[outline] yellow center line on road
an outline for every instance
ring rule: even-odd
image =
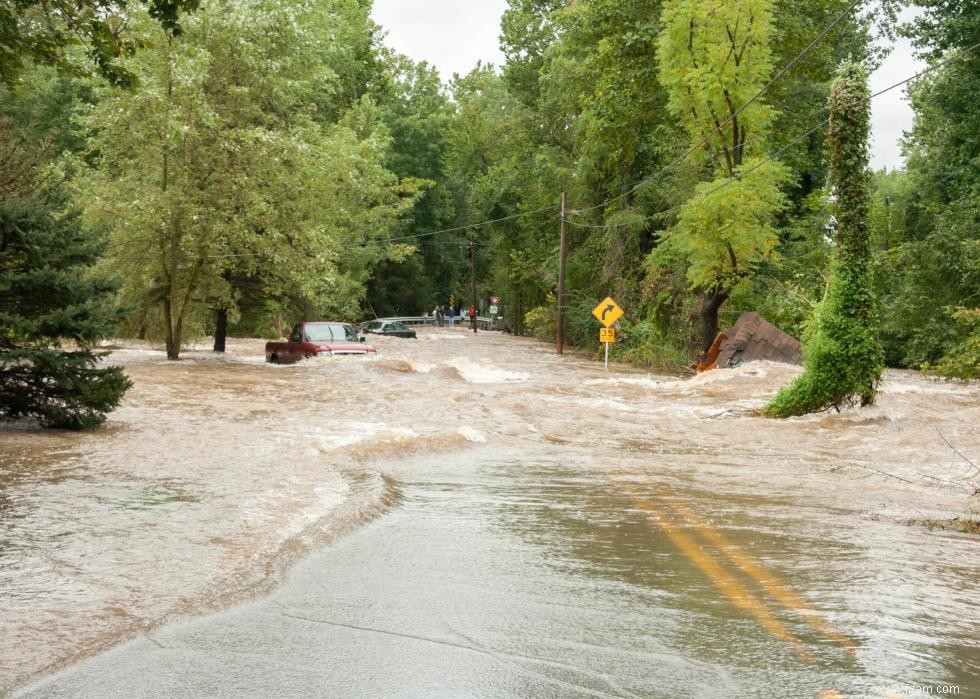
[[[760,562],[731,541],[723,534],[704,520],[670,493],[663,486],[659,486],[657,491],[665,496],[667,505],[682,517],[706,539],[717,547],[729,560],[757,582],[761,587],[784,606],[798,614],[804,621],[821,634],[845,648],[851,655],[856,655],[858,643],[840,632],[828,622],[804,600],[784,584],[777,575],[763,566]]]
[[[631,492],[632,499],[649,517],[674,543],[687,558],[708,577],[711,582],[738,608],[750,614],[766,629],[776,637],[790,645],[799,657],[808,662],[813,662],[813,656],[807,649],[772,613],[760,599],[751,592],[728,571],[694,541],[680,530],[669,516],[648,500]]]

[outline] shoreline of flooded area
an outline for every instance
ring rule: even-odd
[[[608,371],[584,357],[557,357],[549,346],[530,340],[461,329],[421,328],[418,341],[378,337],[378,356],[322,359],[290,366],[265,365],[261,340],[231,340],[225,357],[198,348],[169,363],[161,352],[133,343],[119,343],[110,360],[125,367],[135,385],[104,428],[86,435],[0,425],[0,585],[6,601],[0,613],[0,693],[172,621],[196,617],[269,592],[310,552],[328,552],[371,522],[404,520],[413,509],[413,466],[434,484],[462,477],[470,458],[485,464],[487,452],[507,453],[518,472],[501,481],[500,488],[540,486],[542,493],[526,492],[516,501],[561,513],[564,489],[543,477],[524,483],[520,464],[574,463],[559,479],[572,492],[578,477],[625,490],[616,504],[634,525],[645,517],[658,538],[658,553],[683,551],[686,536],[677,529],[697,504],[700,517],[725,524],[747,542],[774,537],[788,518],[801,533],[808,518],[816,531],[845,527],[855,548],[890,552],[897,536],[916,556],[933,546],[953,581],[927,583],[926,567],[908,584],[944,597],[919,610],[911,597],[906,607],[957,629],[966,621],[979,621],[975,602],[957,599],[957,581],[967,582],[980,559],[975,537],[896,526],[892,522],[970,517],[976,507],[980,386],[931,381],[910,372],[888,371],[876,406],[775,422],[755,413],[799,368],[762,362],[685,379],[655,376],[616,365]],[[493,467],[489,469],[480,510],[494,512]],[[514,492],[499,490],[499,507],[513,508]],[[560,559],[583,561],[584,552],[564,549]],[[679,493],[687,505],[662,505]],[[769,555],[796,555],[782,544]],[[667,581],[644,581],[651,593]],[[593,523],[599,534],[616,522]],[[853,623],[864,624],[857,601]],[[887,647],[887,637],[868,635]]]

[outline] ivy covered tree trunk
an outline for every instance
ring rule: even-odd
[[[106,353],[94,353],[90,348],[99,338],[113,334],[120,314],[112,299],[119,285],[91,273],[91,268],[98,259],[105,244],[82,227],[78,212],[71,210],[63,194],[51,189],[22,196],[0,196],[0,419],[34,418],[47,427],[82,429],[94,428],[106,420],[106,414],[117,406],[131,383],[119,367],[100,368],[97,363]],[[75,346],[69,351],[59,345],[65,339]]]
[[[828,135],[830,150],[830,179],[836,199],[835,212],[837,227],[834,239],[835,247],[826,294],[815,314],[811,331],[804,347],[804,372],[795,382],[781,390],[764,411],[771,416],[784,417],[809,413],[856,403],[867,405],[873,403],[883,367],[883,353],[878,340],[878,316],[871,272],[870,239],[867,223],[869,195],[868,144],[870,98],[865,71],[857,64],[846,64],[839,70],[829,98],[830,120]]]

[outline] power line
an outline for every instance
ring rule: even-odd
[[[558,209],[558,204],[498,218],[412,235],[370,241],[380,244],[419,239],[445,233],[462,231]],[[871,100],[904,85],[928,73],[938,69],[970,53],[980,47],[977,43],[909,77],[871,95]],[[776,158],[791,147],[826,124],[826,118],[770,156],[756,164],[750,169],[728,179],[717,187],[697,196],[705,196],[716,191]],[[592,207],[571,211],[580,214],[598,208],[629,194],[643,184],[664,174],[678,164],[710,138],[710,135],[694,146],[678,159],[654,175],[638,182],[629,192]],[[843,15],[841,15],[786,66],[761,90],[729,119],[732,119],[768,88],[839,22]],[[275,256],[274,252],[256,252],[252,253],[228,253],[198,256],[177,256],[180,261],[270,256]],[[626,226],[636,222],[608,224],[588,224],[575,221],[569,218],[568,223],[579,228],[605,229]],[[656,217],[661,217],[679,210],[680,205],[645,216],[641,220],[649,220]],[[160,260],[160,256],[117,257],[113,260],[152,261]],[[292,252],[279,257],[288,258],[306,254]],[[454,241],[441,241],[440,244],[450,244]],[[855,2],[844,14],[854,8]]]
[[[722,129],[733,121],[747,108],[768,91],[776,82],[808,53],[838,24],[856,7],[865,0],[855,0],[826,27],[801,51],[777,72],[775,76],[723,122],[719,124],[699,141],[692,146],[679,157],[654,175],[641,179],[633,185],[624,193],[587,208],[577,209],[575,213],[582,213],[604,207],[637,191],[641,186],[662,176],[682,163],[693,153],[708,142],[714,135],[720,133]]]
[[[677,159],[662,170],[651,177],[642,179],[625,192],[602,203],[583,209],[578,209],[573,213],[580,214],[605,206],[634,192],[645,183],[661,176],[678,165],[727,125],[764,94],[787,72],[797,63],[863,0],[855,0],[826,27],[800,52],[777,72],[769,82],[711,132]],[[559,205],[552,205],[495,219],[486,220],[460,226],[378,240],[377,243],[394,243],[420,239],[446,233],[459,232],[558,209]],[[244,253],[238,254],[207,256],[188,259],[220,259],[226,257],[262,256],[270,253]]]
[[[727,186],[765,164],[774,160],[787,150],[827,124],[829,119],[825,118],[768,157],[757,163],[753,167],[727,179],[716,187],[705,192],[696,194],[695,196],[707,196]],[[930,72],[938,69],[970,53],[980,47],[979,42],[903,80],[870,95],[871,100],[904,85]],[[630,222],[607,224],[585,224],[571,220],[567,221],[577,227],[598,229],[622,227],[644,220],[650,220],[657,217],[662,217],[680,210],[683,204],[645,216],[637,221]]]
[[[502,222],[553,210],[559,208],[558,204],[550,206],[511,215],[495,219],[481,221],[456,227],[437,230],[423,233],[380,240],[375,242],[384,243],[418,239],[444,233],[457,232],[496,223]]]

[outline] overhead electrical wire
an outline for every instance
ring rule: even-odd
[[[613,202],[635,193],[641,186],[662,176],[682,163],[692,154],[707,143],[715,135],[720,133],[722,129],[733,121],[746,109],[772,88],[774,84],[819,43],[831,31],[864,0],[855,0],[843,11],[812,40],[808,45],[786,64],[759,90],[736,110],[724,121],[718,125],[679,157],[653,175],[640,180],[623,193],[600,203],[586,208],[576,209],[579,214],[604,207]]]
[[[787,150],[829,123],[829,119],[825,118],[798,136],[771,155],[757,163],[747,170],[729,178],[716,187],[694,196],[707,196],[729,185],[765,164],[774,160]],[[980,48],[979,42],[903,80],[889,86],[870,95],[871,100],[904,85],[930,72],[938,69]],[[604,229],[622,227],[630,225],[638,221],[606,224],[588,224],[566,219],[570,225],[583,228]],[[650,220],[654,218],[662,217],[679,210],[684,205],[680,205],[646,215],[641,220]]]
[[[679,165],[764,94],[826,36],[853,10],[864,0],[855,0],[829,24],[803,49],[786,64],[756,93],[724,121],[676,159],[655,174],[639,180],[624,193],[592,206],[574,210],[576,216],[603,207],[636,191],[645,184],[662,176]],[[385,244],[416,240],[446,233],[458,232],[555,210],[561,208],[557,204],[493,219],[411,235],[399,236],[371,241],[378,244]],[[976,49],[979,43],[896,84],[874,94],[872,98],[905,84]],[[179,256],[180,260],[217,259],[243,257],[274,256],[269,252],[233,253],[200,256]],[[606,228],[619,227],[630,224],[587,224],[565,219],[572,225],[585,228]],[[782,152],[825,124],[825,119],[779,151]],[[644,217],[647,219],[667,214],[673,208]],[[160,259],[155,257],[116,257],[113,259]],[[778,156],[773,155],[757,164],[751,169],[756,168]],[[731,181],[726,181],[722,186],[726,186]],[[280,257],[289,257],[293,255],[287,254]],[[707,194],[717,190],[710,190]]]
[[[559,205],[552,205],[537,209],[518,213],[495,219],[485,220],[470,224],[412,235],[383,239],[376,241],[380,243],[399,242],[405,240],[412,240],[444,233],[461,231],[502,222],[549,211],[559,208]]]
[[[864,0],[855,0],[829,24],[803,49],[786,64],[756,93],[710,133],[662,171],[653,176],[639,181],[626,192],[595,206],[576,210],[581,213],[604,206],[634,192],[645,183],[665,173],[678,165],[727,125],[763,95],[771,89],[773,85],[806,55]],[[384,240],[378,242],[394,242],[465,230],[560,208],[557,204],[546,207],[501,218],[479,222],[462,226]]]
[[[629,190],[600,204],[575,211],[581,213],[605,206],[634,192],[645,183],[661,176],[678,165],[705,143],[712,137],[770,89],[776,82],[815,46],[842,20],[859,4],[865,0],[855,0],[826,27],[801,51],[777,72],[769,82],[733,113],[729,118],[687,151],[679,158],[659,172],[634,184]],[[560,205],[551,205],[546,207],[494,219],[485,220],[470,224],[410,235],[400,236],[374,241],[380,244],[417,240],[445,233],[458,232],[559,209]],[[183,259],[218,259],[226,257],[266,256],[271,253],[242,253],[237,254],[191,257]]]

